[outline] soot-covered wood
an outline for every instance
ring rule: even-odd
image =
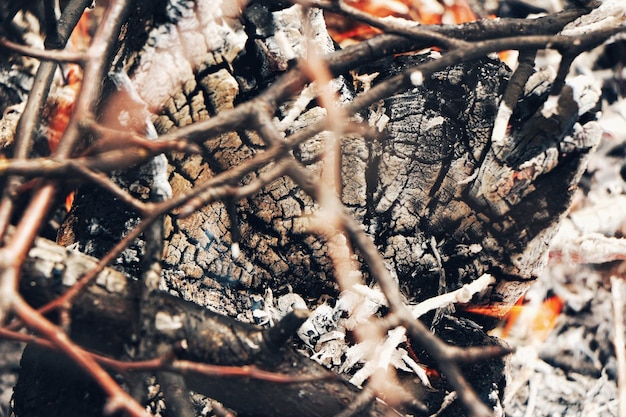
[[[302,311],[292,313],[276,326],[268,329],[238,321],[159,291],[147,295],[149,302],[143,315],[147,320],[140,329],[136,311],[138,306],[133,292],[136,282],[115,269],[107,268],[97,277],[97,282],[75,300],[71,314],[72,338],[84,346],[114,357],[123,356],[141,332],[145,348],[155,352],[163,346],[172,354],[172,359],[187,360],[223,366],[250,366],[295,377],[312,376],[310,381],[291,383],[272,382],[251,378],[198,374],[190,371],[184,373],[184,379],[190,389],[219,400],[242,415],[280,416],[293,413],[306,416],[325,416],[337,414],[352,401],[359,392],[357,388],[295,350],[288,342],[306,316]],[[16,416],[48,415],[82,416],[100,414],[105,400],[101,390],[65,356],[41,347],[31,346],[23,358],[19,384],[15,388]],[[51,301],[80,275],[81,271],[93,266],[97,259],[68,250],[39,238],[24,271],[30,279],[22,281],[22,292],[26,298],[37,305]],[[375,402],[370,408],[370,415],[385,415],[391,409]],[[59,265],[75,266],[59,270]]]

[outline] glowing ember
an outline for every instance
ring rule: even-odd
[[[430,0],[355,0],[346,2],[351,6],[376,17],[399,17],[424,24],[458,24],[473,21],[478,18],[469,5],[465,0],[444,1]],[[352,42],[369,38],[381,32],[367,25],[354,23],[336,15],[327,15],[328,28],[331,35],[338,43],[345,45]]]
[[[534,343],[541,343],[547,338],[549,334],[555,327],[557,319],[563,308],[563,302],[558,296],[554,295],[546,299],[539,305],[535,306],[527,305],[523,297],[513,306],[509,307],[495,306],[466,306],[465,311],[475,314],[479,314],[496,318],[503,318],[503,326],[497,331],[502,338],[506,338],[511,335],[514,328],[523,329],[526,338]]]
[[[69,123],[73,113],[76,99],[82,83],[83,77],[82,69],[79,65],[73,64],[69,64],[61,67],[61,71],[64,72],[63,85],[58,88],[50,95],[45,112],[46,134],[49,149],[52,154],[55,151]],[[86,50],[91,39],[90,30],[94,23],[92,14],[86,11],[81,18],[70,38],[68,48],[69,50],[78,52]],[[73,203],[75,193],[72,191],[65,198],[64,204],[66,211],[69,212]]]

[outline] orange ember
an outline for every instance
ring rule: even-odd
[[[46,113],[47,131],[47,137],[50,151],[54,152],[69,123],[73,111],[76,98],[83,78],[82,69],[79,65],[73,64],[69,64],[61,67],[61,69],[64,73],[64,84],[55,91],[48,100]],[[84,51],[88,48],[91,39],[90,28],[94,26],[93,15],[88,9],[82,16],[69,39],[68,46],[69,50],[77,52]]]
[[[563,301],[556,295],[545,299],[540,305],[535,307],[524,304],[526,299],[520,298],[514,306],[507,307],[499,306],[467,306],[464,310],[471,313],[484,315],[503,319],[504,325],[499,336],[505,338],[510,335],[514,326],[519,325],[525,326],[533,340],[540,341],[544,341],[556,325],[556,321],[562,310],[563,306]]]
[[[66,84],[58,89],[48,100],[46,112],[47,129],[46,133],[50,151],[53,152],[57,147],[69,123],[74,108],[75,102],[82,80],[82,70],[77,66],[73,66],[68,70]]]
[[[477,16],[473,11],[466,0],[445,1],[429,0],[347,0],[349,5],[376,17],[399,17],[425,24],[459,24],[476,20]],[[327,15],[327,23],[332,37],[340,44],[352,41],[358,41],[371,37],[381,31],[366,25],[357,23],[335,15]]]
[[[61,71],[65,71],[64,78],[64,84],[56,89],[51,95],[48,100],[45,112],[46,136],[50,152],[53,153],[56,149],[69,123],[73,113],[76,99],[81,86],[83,75],[82,69],[79,65],[73,64],[69,64],[61,67]],[[69,50],[76,51],[83,51],[87,49],[91,40],[90,29],[93,25],[93,15],[87,10],[82,16],[72,34],[69,40]],[[73,202],[74,196],[74,192],[70,192],[65,199],[65,208],[69,212]]]
[[[557,319],[563,308],[563,302],[559,297],[555,295],[544,301],[540,306],[534,319],[530,324],[530,331],[532,336],[539,341],[544,341],[555,327]]]

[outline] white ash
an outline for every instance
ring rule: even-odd
[[[296,333],[309,349],[310,357],[317,362],[338,372],[352,375],[349,382],[361,387],[376,370],[392,368],[416,375],[425,386],[431,386],[423,366],[414,361],[402,346],[407,341],[405,328],[399,327],[389,330],[385,336],[379,339],[367,338],[353,345],[346,339],[348,333],[368,324],[387,305],[385,297],[377,286],[371,287],[357,283],[349,290],[343,291],[332,307],[327,301],[321,303],[311,312],[309,317]],[[275,299],[269,289],[263,299],[256,297],[253,315],[257,324],[272,325],[292,310],[306,308],[306,303],[299,295],[290,292]],[[493,277],[485,275],[473,283],[451,293],[430,299],[412,308],[416,317],[426,312],[452,303],[465,302],[474,294],[483,290],[493,282]]]
[[[22,102],[5,108],[1,119],[0,120],[0,149],[5,149],[9,146],[12,145],[16,131],[17,125],[20,119],[27,101]]]
[[[626,21],[626,3],[622,0],[604,0],[599,7],[596,8],[589,13],[582,16],[566,26],[560,34],[564,36],[568,36],[577,37],[593,31],[612,28],[616,27],[622,24]]]
[[[601,95],[601,87],[598,81],[594,78],[584,75],[580,75],[567,80],[567,84],[572,87],[574,94],[574,98],[578,106],[578,114],[579,116],[589,111],[595,107],[600,99]]]
[[[212,2],[194,2],[170,0],[166,9],[170,22],[158,26],[148,34],[149,39],[140,56],[139,68],[134,75],[133,80],[151,109],[160,108],[170,96],[170,92],[179,89],[185,80],[192,79],[194,71],[201,67],[223,64],[231,64],[238,54],[244,49],[247,38],[245,31],[241,30],[239,21],[229,2],[220,1]]]
[[[286,69],[288,61],[297,58],[307,57],[307,53],[306,49],[308,45],[317,45],[320,49],[320,55],[334,51],[334,45],[332,40],[326,31],[322,10],[318,9],[309,9],[308,14],[308,19],[310,23],[313,37],[312,42],[308,43],[300,41],[305,38],[306,30],[303,24],[304,20],[302,18],[303,8],[297,4],[290,7],[273,13],[274,23],[274,27],[277,29],[275,35],[267,38],[266,43],[269,50],[278,60],[282,61]]]
[[[411,82],[413,86],[418,87],[422,86],[422,85],[424,81],[424,76],[422,72],[420,71],[415,71],[411,73],[410,78]]]
[[[382,102],[375,106],[370,109],[370,113],[368,119],[368,124],[373,127],[375,127],[378,132],[382,132],[385,128],[390,119],[386,113],[386,109],[383,107]]]
[[[618,109],[626,103],[622,100],[605,110],[599,126],[611,126],[609,135],[605,133],[598,151],[590,160],[588,168],[588,192],[578,191],[573,210],[566,216],[551,246],[552,259],[543,274],[526,295],[528,310],[541,304],[548,296],[557,295],[563,302],[563,309],[556,322],[556,326],[545,340],[538,340],[529,329],[530,323],[520,318],[511,335],[511,342],[519,348],[510,361],[511,371],[505,401],[505,409],[508,417],[521,417],[533,415],[550,416],[617,416],[617,386],[615,378],[617,367],[612,345],[614,322],[611,300],[608,262],[625,253],[626,241],[623,237],[626,224],[626,183],[619,173],[625,157],[612,154],[613,148],[626,146],[626,124]],[[612,124],[606,124],[605,117],[609,117]]]

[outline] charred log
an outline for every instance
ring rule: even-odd
[[[173,368],[173,372],[182,373],[188,388],[211,397],[236,410],[239,415],[279,416],[295,412],[303,416],[324,416],[337,414],[353,401],[360,391],[345,380],[300,353],[288,342],[308,315],[302,311],[292,312],[273,328],[265,329],[214,313],[194,303],[157,291],[148,295],[150,303],[143,315],[149,320],[141,326],[143,332],[142,341],[153,352],[158,352],[157,346],[167,346],[163,361],[184,360],[207,364],[236,367],[247,365],[282,376],[283,382],[274,382],[259,378],[244,378],[231,375],[221,376],[219,370],[210,375]],[[39,415],[45,410],[78,416],[100,414],[106,400],[101,389],[92,383],[71,361],[47,348],[32,346],[25,352],[20,382],[15,388],[16,415]],[[78,296],[71,311],[72,337],[83,346],[112,357],[123,357],[130,341],[139,337],[138,304],[132,290],[136,283],[119,271],[107,268],[99,276],[96,284]],[[25,297],[36,306],[54,300],[67,284],[75,280],[81,271],[93,266],[98,260],[76,252],[69,251],[51,242],[39,239],[24,272],[30,277],[21,284]],[[368,409],[369,415],[386,415],[391,410],[383,404],[375,402]],[[51,384],[59,390],[49,390]],[[68,269],[57,269],[64,264]],[[41,388],[46,394],[39,395]]]

